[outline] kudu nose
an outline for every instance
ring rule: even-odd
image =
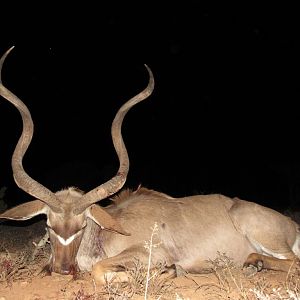
[[[60,268],[60,273],[64,275],[66,275],[70,274],[72,269],[71,265],[67,264],[62,264]]]
[[[71,265],[67,264],[61,264],[59,265],[54,265],[52,268],[52,272],[64,275],[68,275],[71,274],[72,270],[73,269]]]
[[[71,265],[66,263],[67,264],[62,264],[60,270],[60,272],[59,273],[63,275],[72,275],[76,274],[76,268],[72,263]]]

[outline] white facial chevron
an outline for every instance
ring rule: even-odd
[[[55,234],[59,241],[63,246],[66,246],[70,244],[75,238],[81,234],[81,231],[78,231],[78,232],[66,239],[65,239],[59,235],[57,234]]]

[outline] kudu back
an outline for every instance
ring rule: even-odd
[[[163,263],[168,270],[181,266],[186,272],[199,273],[210,271],[208,260],[213,259],[220,253],[225,253],[237,263],[254,266],[258,271],[263,268],[287,271],[299,256],[299,226],[289,218],[273,210],[254,203],[217,194],[175,198],[159,192],[140,187],[136,191],[124,190],[116,194],[124,186],[129,168],[129,160],[126,148],[122,138],[121,128],[124,117],[130,108],[150,95],[154,87],[153,75],[148,66],[149,82],[145,89],[125,103],[116,114],[111,127],[112,140],[119,159],[119,168],[115,176],[86,193],[72,187],[57,192],[53,192],[29,176],[23,168],[22,159],[31,141],[33,133],[33,124],[30,113],[24,103],[3,85],[0,76],[0,95],[15,106],[21,114],[23,125],[23,130],[13,154],[12,161],[13,174],[16,184],[36,199],[8,210],[0,215],[1,219],[26,220],[40,214],[45,214],[47,218],[47,231],[50,237],[51,255],[49,262],[49,271],[64,274],[75,274],[77,270],[91,271],[96,282],[103,285],[105,278],[118,272],[124,275],[124,270],[131,267],[135,258],[144,263],[148,262],[149,251],[145,242],[149,240],[155,229],[155,247],[152,252],[152,265]],[[102,208],[95,203],[115,194],[112,205]],[[0,59],[0,73],[4,62],[12,47]]]

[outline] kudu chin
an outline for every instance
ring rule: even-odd
[[[207,260],[216,258],[218,252],[225,253],[237,263],[255,267],[258,271],[263,268],[286,271],[298,260],[300,240],[299,226],[289,218],[269,208],[250,202],[217,194],[174,198],[165,194],[141,187],[134,191],[125,190],[114,196],[112,205],[102,208],[95,203],[115,194],[124,186],[129,169],[129,157],[120,131],[124,117],[131,107],[149,97],[154,87],[154,79],[150,68],[146,66],[149,76],[149,82],[146,88],[121,106],[112,123],[111,132],[113,142],[119,161],[119,168],[114,177],[85,193],[73,187],[57,192],[53,192],[29,176],[23,168],[22,161],[33,136],[33,123],[29,110],[21,100],[3,85],[0,77],[0,95],[16,107],[21,115],[23,123],[23,130],[12,156],[12,168],[16,184],[36,199],[8,210],[0,215],[2,219],[26,220],[40,214],[45,214],[47,218],[47,231],[49,235],[51,247],[51,256],[49,266],[50,271],[65,274],[74,274],[78,270],[91,271],[95,281],[100,284],[104,283],[106,278],[116,273],[121,274],[120,280],[126,280],[124,270],[131,267],[135,258],[147,264],[149,254],[144,242],[150,239],[154,223],[157,227],[156,236],[158,246],[152,250],[152,264],[163,263],[167,269],[177,270],[179,266],[188,272],[196,273],[207,272],[211,267]],[[12,47],[0,58],[0,75],[3,64]]]

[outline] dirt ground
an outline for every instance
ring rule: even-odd
[[[263,271],[249,277],[239,266],[235,266],[226,255],[220,254],[218,259],[212,262],[212,273],[199,275],[186,274],[176,278],[167,280],[153,272],[148,283],[146,293],[146,268],[137,264],[135,270],[130,270],[131,282],[124,284],[109,282],[103,287],[95,286],[88,274],[80,274],[76,280],[71,276],[53,275],[49,277],[38,273],[48,260],[50,251],[49,243],[41,248],[34,247],[45,234],[45,221],[41,220],[34,223],[23,223],[21,227],[19,223],[0,223],[0,300],[19,300],[63,299],[86,300],[107,299],[111,300],[118,299],[246,299],[300,299],[299,277],[295,270],[287,274],[273,271]]]

